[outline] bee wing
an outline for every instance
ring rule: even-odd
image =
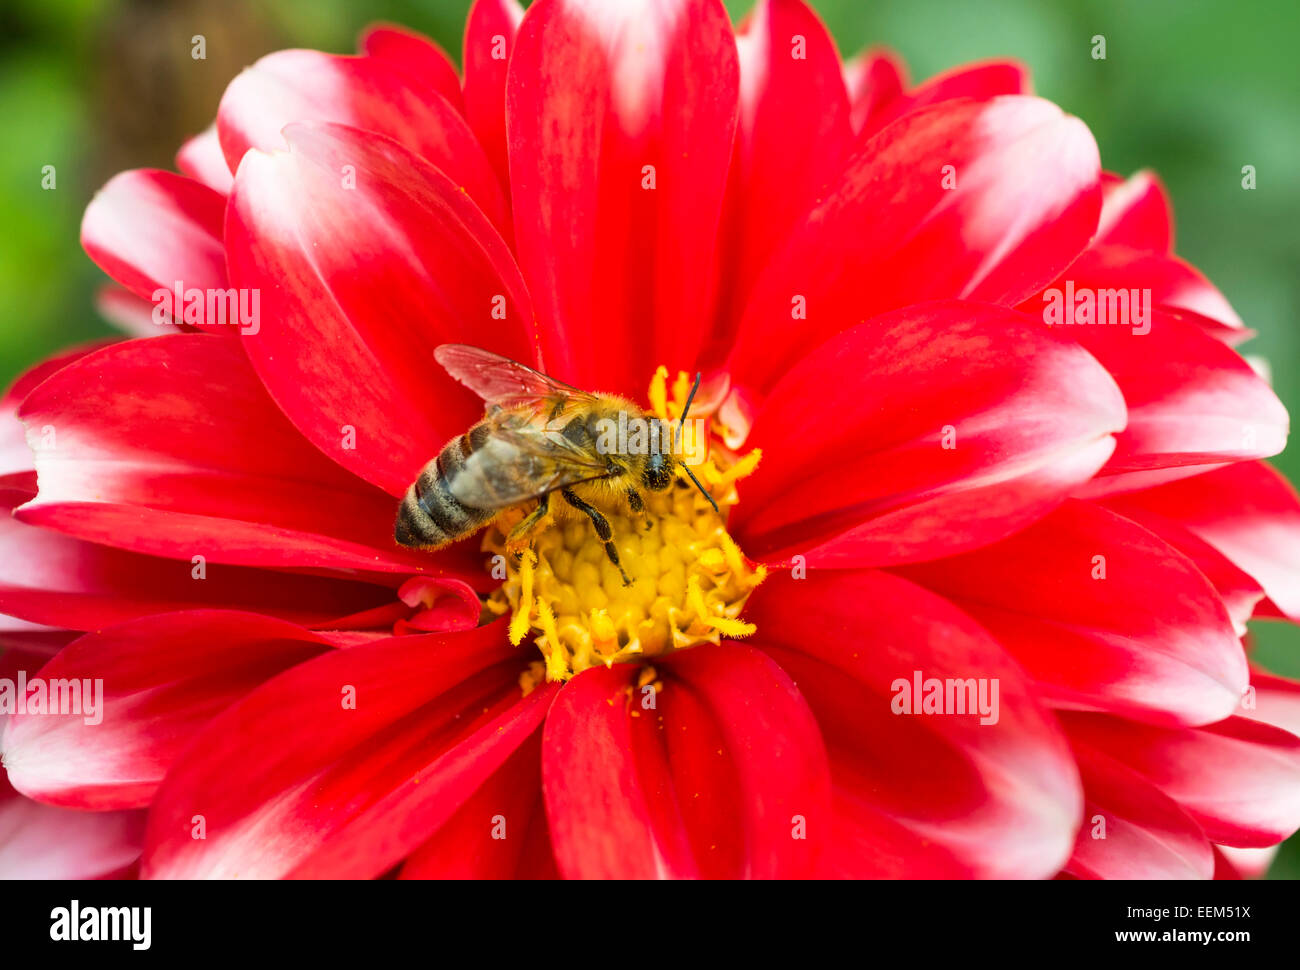
[[[516,425],[498,425],[481,445],[469,457],[449,485],[450,492],[462,503],[472,508],[498,509],[517,504],[570,485],[605,477],[610,473],[602,457],[587,451],[565,438],[559,431],[532,424]]]
[[[442,344],[434,350],[435,358],[453,378],[470,388],[487,403],[505,407],[557,397],[579,400],[592,400],[594,396],[548,376],[521,363],[483,349],[461,344]]]

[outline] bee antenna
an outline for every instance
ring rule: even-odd
[[[700,386],[702,374],[701,372],[697,372],[694,383],[684,406],[679,420],[679,424],[675,438],[675,448],[680,445],[685,420],[694,397]]]
[[[675,452],[680,445],[685,420],[690,407],[701,383],[702,373],[697,371],[694,383],[683,408],[675,438],[674,448]],[[683,460],[681,467],[690,478],[697,488],[701,492],[717,514],[721,516],[720,510],[711,494],[699,481]]]
[[[721,516],[720,510],[711,494],[704,487],[699,481],[687,465],[684,462],[680,465],[692,481],[713,508],[716,513]]]

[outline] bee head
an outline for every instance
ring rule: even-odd
[[[666,489],[673,483],[673,459],[656,451],[648,456],[642,476],[645,487],[652,491],[658,492]]]

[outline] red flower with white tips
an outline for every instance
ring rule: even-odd
[[[643,2],[478,0],[466,28],[463,82],[434,44],[393,27],[371,30],[355,58],[292,50],[267,56],[230,83],[213,129],[182,147],[177,173],[132,171],[112,179],[86,210],[83,246],[120,287],[104,293],[113,317],[164,335],[76,349],[36,367],[0,401],[0,494],[13,512],[0,533],[0,665],[30,679],[103,681],[102,722],[30,711],[10,717],[3,738],[0,869],[4,874],[103,875],[184,876],[803,876],[1118,877],[1234,875],[1300,826],[1299,685],[1250,671],[1240,638],[1251,615],[1300,618],[1300,500],[1261,460],[1283,448],[1287,413],[1231,345],[1247,333],[1221,293],[1173,253],[1169,205],[1153,175],[1107,176],[1085,124],[1031,94],[1015,63],[978,64],[911,88],[891,55],[872,52],[844,67],[825,29],[798,0],[766,0],[735,35],[718,0]],[[687,372],[709,376],[694,413],[709,421],[711,452],[698,469],[724,506],[725,523],[684,486],[656,501],[645,535],[608,509],[633,586],[624,588],[582,523],[555,522],[522,559],[490,559],[499,535],[423,553],[393,543],[396,505],[422,465],[482,415],[482,403],[435,364],[432,350],[449,341],[490,348],[583,388],[625,395],[668,419],[681,414]],[[1137,292],[1118,325],[1047,326],[1043,308],[1062,293]],[[76,861],[48,837],[78,812]],[[210,315],[255,294],[241,326]]]

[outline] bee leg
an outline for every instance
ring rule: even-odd
[[[522,552],[522,546],[527,544],[529,535],[538,525],[548,510],[550,493],[545,493],[540,497],[538,507],[513,527],[506,539],[507,548],[516,550],[514,554],[518,558]]]
[[[619,570],[625,586],[631,585],[633,581],[622,568],[616,548],[612,540],[612,530],[608,521],[601,512],[583,500],[570,488],[566,487],[560,491],[566,502],[589,517],[598,536],[602,540],[607,557]]]
[[[645,516],[645,528],[648,530],[653,528],[653,521],[651,520],[642,497],[635,487],[630,486],[627,490],[627,496],[630,508],[634,514],[640,514]]]

